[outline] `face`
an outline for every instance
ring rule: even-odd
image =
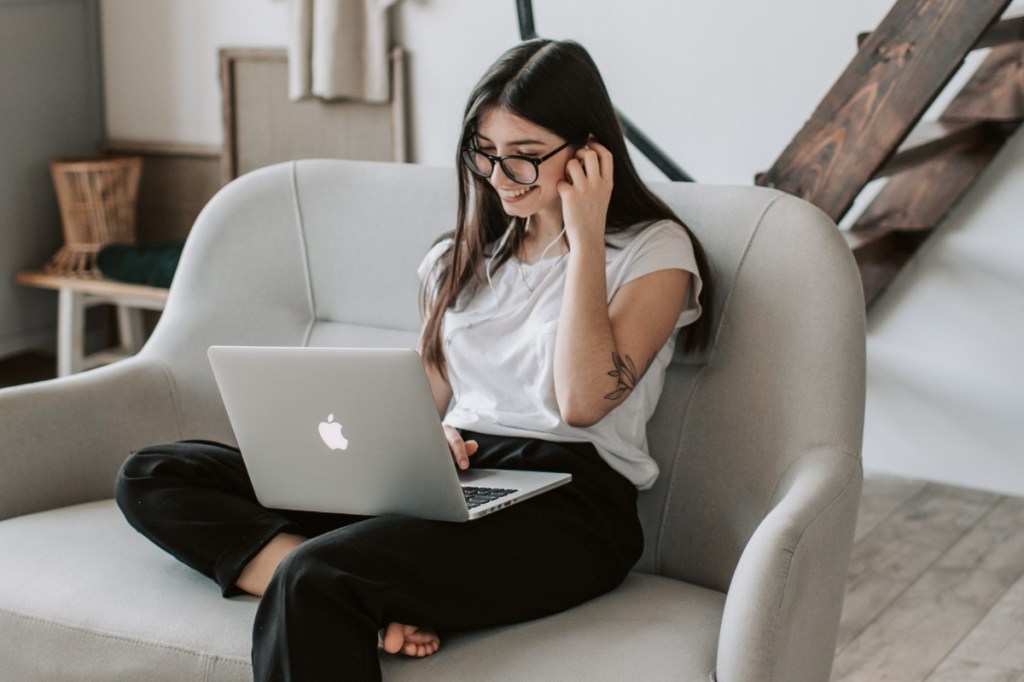
[[[488,181],[500,197],[505,213],[523,218],[537,214],[547,215],[552,219],[561,221],[561,202],[557,189],[558,182],[564,180],[566,163],[571,159],[574,149],[567,147],[539,165],[537,181],[529,185],[518,184],[509,178],[497,163]],[[494,156],[519,155],[539,159],[563,145],[565,141],[553,133],[514,114],[503,108],[493,108],[483,114],[478,123],[476,145],[481,151]]]

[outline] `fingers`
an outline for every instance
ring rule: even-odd
[[[608,207],[613,188],[613,168],[611,151],[591,137],[587,144],[575,151],[573,156],[565,165],[566,181],[559,182],[556,187],[562,202],[563,218],[571,248],[578,239],[590,239],[604,234]]]
[[[580,162],[581,166],[588,177],[611,178],[613,167],[613,158],[609,149],[591,137],[587,144],[577,152],[577,158]]]
[[[458,431],[448,425],[443,426],[445,433],[453,459],[459,469],[464,470],[469,468],[469,457],[476,453],[479,447],[477,441],[473,440],[468,441],[464,441]]]
[[[566,173],[572,185],[578,185],[586,179],[593,183],[601,180],[610,181],[612,177],[613,167],[613,158],[610,151],[592,138],[588,144],[577,150],[573,158],[566,163]]]
[[[460,437],[456,436],[457,442],[449,441],[453,456],[459,469],[464,470],[468,469],[470,464],[469,459],[478,449],[478,444],[476,440],[464,441]]]
[[[579,158],[572,158],[567,162],[565,170],[568,180],[568,184],[571,186],[577,186],[583,183],[587,177]]]

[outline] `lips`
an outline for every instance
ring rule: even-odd
[[[534,185],[526,188],[511,190],[497,190],[500,197],[504,202],[513,203],[521,200],[533,191],[538,186]]]

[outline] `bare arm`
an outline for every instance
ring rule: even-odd
[[[591,284],[595,276],[587,276],[585,264],[581,263],[576,274],[571,263],[555,346],[555,381],[556,395],[563,419],[572,426],[585,426],[595,423],[628,398],[658,352],[674,330],[675,322],[683,308],[690,276],[686,271],[676,269],[656,271],[628,283],[617,292],[610,304],[605,302],[605,289],[598,290]],[[604,263],[602,253],[601,263],[602,275]]]
[[[563,300],[555,346],[554,370],[555,392],[562,418],[571,426],[586,426],[595,423],[628,398],[658,351],[668,339],[685,304],[690,275],[683,270],[671,269],[656,271],[625,284],[608,303],[605,269],[604,228],[611,191],[612,161],[610,151],[593,142],[566,165],[571,181],[559,186],[570,249]]]

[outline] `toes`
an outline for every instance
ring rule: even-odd
[[[417,628],[415,633],[406,636],[406,642],[412,642],[416,644],[421,655],[429,655],[437,651],[440,645],[440,640],[436,632],[427,628]]]
[[[405,637],[404,626],[398,623],[392,623],[387,626],[383,639],[383,648],[387,653],[394,654],[402,651],[405,643]]]
[[[383,649],[388,653],[395,654],[400,652],[408,657],[425,657],[437,652],[440,647],[440,640],[438,636],[433,630],[395,623],[391,623],[387,627],[382,638]]]
[[[426,657],[431,655],[437,651],[439,647],[439,642],[435,641],[431,641],[419,644],[409,642],[404,646],[402,653],[410,657]]]

